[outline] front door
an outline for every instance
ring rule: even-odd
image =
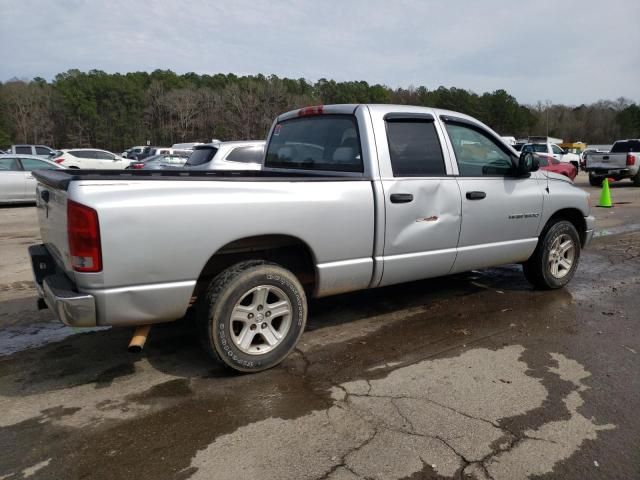
[[[465,122],[457,122],[451,117],[447,117],[445,125],[457,162],[459,174],[458,179],[462,200],[462,222],[457,256],[452,272],[460,272],[490,266],[524,261],[532,254],[537,242],[537,233],[542,211],[543,197],[543,187],[534,176],[516,178],[514,174],[518,159],[493,135],[479,126]]]
[[[447,168],[438,131],[431,115],[404,117],[400,114],[385,118],[388,145],[378,145],[379,154],[386,156],[388,151],[393,176],[383,176],[382,181],[385,198],[386,221],[383,270],[381,285],[386,285],[448,274],[455,259],[461,219],[460,192],[454,176],[447,176]]]

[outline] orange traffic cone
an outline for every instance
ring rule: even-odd
[[[611,199],[610,191],[609,187],[608,178],[604,178],[602,185],[602,189],[598,207],[609,208],[613,206]]]

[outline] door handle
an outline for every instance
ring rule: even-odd
[[[413,196],[412,194],[402,193],[399,193],[395,194],[391,194],[390,197],[390,201],[393,203],[408,203],[413,201]]]
[[[481,191],[469,191],[471,192],[466,192],[466,198],[470,200],[480,200],[485,198],[486,197],[486,193]]]
[[[603,160],[608,160],[610,158],[607,154],[606,156],[603,156]]]

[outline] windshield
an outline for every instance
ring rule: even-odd
[[[188,159],[185,165],[188,166],[198,166],[206,163],[212,160],[219,148],[216,147],[209,146],[205,147],[200,147],[195,149],[191,154]]]
[[[363,172],[363,166],[356,118],[352,115],[327,115],[322,115],[303,117],[286,120],[276,125],[269,142],[264,166],[269,167],[314,170],[355,172]]]

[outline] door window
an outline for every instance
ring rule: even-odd
[[[4,158],[0,159],[0,171],[21,171],[20,166],[16,158]]]
[[[95,158],[93,154],[93,151],[87,150],[76,150],[72,151],[67,152],[73,156],[78,158],[93,159]]]
[[[447,123],[446,128],[452,144],[457,161],[460,176],[474,177],[483,176],[505,176],[511,174],[514,168],[513,158],[499,143],[480,131],[468,126],[454,123]]]
[[[44,161],[29,158],[29,159],[25,158],[21,158],[21,162],[23,167],[25,171],[31,171],[39,169],[54,169],[55,167],[48,163]]]
[[[444,160],[441,147],[433,121],[419,120],[413,120],[387,120],[386,126],[389,149],[393,173],[395,177],[418,176],[446,176]]]
[[[15,149],[15,153],[20,154],[32,154],[32,150],[30,146],[16,146]]]
[[[51,155],[53,152],[47,148],[45,147],[40,146],[36,146],[35,148],[36,150],[36,154],[39,155]]]
[[[112,160],[115,158],[113,154],[109,153],[110,152],[95,150],[97,151],[93,151],[94,158],[100,160]]]
[[[563,150],[559,147],[556,145],[551,145],[552,150],[553,154],[557,154],[559,155],[563,154]]]

